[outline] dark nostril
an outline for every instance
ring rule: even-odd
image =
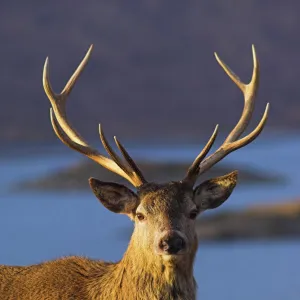
[[[178,251],[184,248],[184,242],[182,238],[176,238],[173,242],[173,248],[178,249]]]
[[[164,239],[160,241],[159,246],[162,251],[167,253],[170,254],[176,254],[181,250],[185,248],[185,244],[184,240],[180,237],[176,236],[172,237],[169,237]]]
[[[169,243],[168,245],[167,240],[161,240],[159,244],[160,249],[165,252],[167,252],[169,248]]]

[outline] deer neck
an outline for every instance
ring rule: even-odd
[[[151,249],[145,250],[140,246],[139,239],[135,239],[133,235],[128,247],[121,261],[115,264],[111,264],[101,265],[89,282],[88,287],[88,293],[90,298],[100,300],[108,299],[129,300],[149,299],[154,300],[168,299],[169,300],[196,300],[196,283],[193,276],[193,267],[194,259],[197,247],[191,251],[191,254],[180,257],[180,260],[176,259],[171,259],[167,260],[156,254]]]
[[[128,297],[128,291],[133,294],[132,299],[178,299],[191,300],[195,299],[196,284],[193,275],[193,265],[195,253],[189,256],[180,257],[180,259],[172,259],[166,260],[149,250],[143,250],[135,239],[132,239],[126,252],[122,260],[116,265],[114,271],[120,287],[126,291]]]

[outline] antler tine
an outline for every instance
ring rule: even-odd
[[[139,177],[141,173],[137,173],[123,164],[122,161],[115,153],[109,145],[100,127],[100,137],[104,147],[112,159],[109,158],[102,155],[96,150],[90,146],[70,124],[67,118],[65,106],[67,98],[88,61],[93,47],[91,46],[82,61],[73,74],[60,94],[55,94],[51,86],[49,78],[49,62],[48,58],[46,59],[43,72],[43,86],[52,106],[50,113],[51,123],[56,134],[62,142],[71,148],[85,155],[104,167],[113,172],[114,172],[123,177],[136,187],[141,185],[146,182],[143,176]]]
[[[254,45],[252,45],[253,63],[253,71],[251,80],[249,84],[244,84],[234,72],[218,57],[217,53],[215,53],[216,59],[220,65],[236,85],[240,88],[244,95],[244,108],[242,114],[238,123],[231,132],[226,139],[225,142],[231,142],[235,140],[240,137],[247,127],[251,119],[254,108],[255,103],[254,98],[255,98],[259,83],[259,61],[258,61]]]
[[[114,161],[124,172],[128,173],[129,171],[123,164],[121,159],[120,158],[114,151],[109,144],[104,134],[101,124],[99,124],[99,131],[100,139],[102,143],[102,144],[106,151]]]
[[[250,133],[246,136],[236,141],[231,143],[228,148],[231,148],[231,151],[233,151],[245,146],[255,140],[262,131],[266,123],[268,117],[269,107],[270,107],[269,103],[267,103],[263,116],[260,121],[256,128]]]
[[[120,143],[116,137],[115,135],[114,138],[114,139],[117,146],[120,151],[127,162],[130,166],[133,171],[134,175],[138,177],[142,182],[142,183],[146,183],[146,181],[142,173],[136,164],[126,150],[122,144]]]
[[[126,173],[131,175],[131,177],[135,178],[135,182],[138,182],[139,186],[147,182],[146,181],[142,173],[137,166],[126,150],[114,136],[114,138],[117,146],[120,151],[128,164],[129,164],[130,168],[130,170],[125,166],[120,158],[113,150],[109,144],[104,134],[101,124],[99,124],[99,132],[101,141],[105,149],[119,167]]]
[[[189,181],[193,186],[197,178],[199,171],[199,167],[200,163],[206,156],[210,150],[212,146],[213,145],[218,133],[218,126],[220,125],[216,125],[214,131],[209,140],[203,149],[200,153],[196,158],[192,164],[189,168],[186,176],[184,180],[182,181]]]
[[[245,131],[251,119],[254,110],[255,98],[259,84],[259,64],[254,45],[252,45],[253,61],[253,71],[251,80],[249,84],[244,84],[234,72],[220,59],[215,52],[215,55],[218,62],[227,74],[238,87],[240,88],[244,95],[244,108],[241,116],[237,124],[227,137],[222,145],[211,155],[204,159],[204,155],[201,159],[196,159],[190,168],[198,175],[202,174],[230,153],[249,144],[257,138],[262,131],[267,120],[269,109],[269,102],[267,105],[263,116],[257,127],[250,133],[246,136],[240,139],[239,138]],[[195,176],[189,176],[189,170],[186,179],[194,184]],[[205,151],[206,146],[201,153]]]
[[[109,144],[104,134],[104,132],[101,125],[99,123],[99,132],[101,141],[104,147],[107,152],[112,158],[114,161],[125,173],[130,174],[130,176],[134,178],[135,182],[139,185],[146,183],[146,181],[143,175],[136,165],[133,160],[123,146],[117,141],[115,136],[115,141],[119,149],[124,157],[126,161],[129,164],[130,168],[129,170],[123,163],[119,156],[114,152],[112,148]]]
[[[91,45],[82,61],[81,62],[69,80],[60,94],[55,94],[51,86],[49,76],[49,58],[47,57],[44,65],[43,74],[43,83],[44,89],[50,101],[54,111],[54,113],[60,125],[71,139],[80,144],[86,146],[88,145],[76,130],[71,127],[67,120],[66,116],[65,103],[77,80],[81,74],[88,61],[92,51],[94,45]]]

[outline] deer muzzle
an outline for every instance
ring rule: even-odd
[[[158,240],[157,246],[156,249],[157,254],[162,255],[180,255],[184,254],[187,247],[187,242],[185,237],[178,231],[167,231],[162,234],[162,235]]]

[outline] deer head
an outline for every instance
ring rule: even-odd
[[[88,180],[95,195],[106,208],[113,212],[128,215],[135,223],[135,229],[133,235],[132,243],[136,243],[140,252],[151,252],[157,259],[168,260],[182,257],[193,258],[197,248],[197,240],[195,226],[195,218],[203,211],[216,208],[226,201],[232,192],[237,182],[237,170],[224,176],[208,180],[195,187],[194,186],[198,177],[230,153],[250,143],[261,133],[267,120],[269,105],[268,103],[263,116],[257,127],[250,133],[244,137],[240,138],[247,127],[254,109],[254,102],[259,80],[259,66],[254,46],[252,48],[254,64],[252,78],[249,84],[244,84],[220,59],[215,53],[218,62],[233,81],[240,89],[244,96],[244,108],[240,119],[223,143],[214,153],[206,157],[216,139],[218,130],[217,126],[205,147],[196,158],[189,168],[186,175],[182,180],[161,184],[147,182],[142,173],[121,143],[115,138],[116,144],[124,159],[120,158],[114,151],[108,142],[100,125],[99,127],[100,139],[110,158],[104,156],[87,143],[70,124],[67,118],[65,107],[66,100],[89,58],[92,50],[92,45],[84,58],[60,94],[54,94],[49,81],[49,74],[48,57],[45,63],[43,75],[43,83],[45,91],[51,103],[50,115],[53,128],[56,134],[63,143],[88,157],[107,169],[118,174],[126,179],[136,188],[136,193],[125,186],[116,183],[104,182],[94,178]]]

